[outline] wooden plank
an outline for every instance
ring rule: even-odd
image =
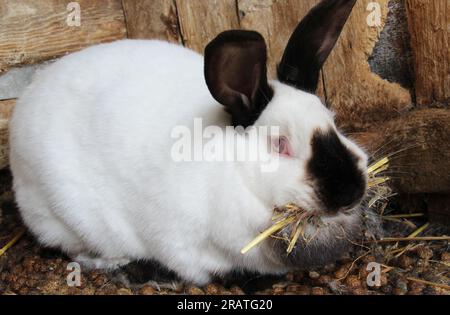
[[[436,102],[442,103],[448,106],[450,103],[450,0],[406,0],[406,6],[412,46],[415,71],[415,83],[417,103],[420,105],[430,105]]]
[[[450,169],[447,164],[450,159],[450,145],[448,141],[450,137],[450,111],[445,109],[421,109],[402,115],[398,118],[385,123],[380,123],[369,133],[358,133],[351,136],[354,140],[365,148],[367,152],[376,154],[375,159],[392,154],[389,174],[392,178],[392,184],[396,192],[409,194],[420,193],[450,193]]]
[[[9,120],[11,116],[12,111],[16,101],[15,99],[0,101],[0,169],[7,167],[9,162]]]
[[[179,21],[184,45],[198,52],[203,53],[205,47],[208,43],[211,40],[221,32],[226,30],[239,28],[239,23],[236,8],[236,4],[235,0],[176,0]]]
[[[174,0],[142,0],[138,1],[134,0],[122,0],[127,28],[128,38],[139,39],[157,39],[166,40],[172,42],[182,42],[178,25],[178,20],[176,6]]]
[[[372,72],[391,82],[395,82],[408,89],[414,90],[414,71],[413,67],[409,32],[405,5],[403,0],[390,0],[388,4],[389,10],[384,27],[371,55],[368,59]]]
[[[8,119],[11,117],[12,111],[16,103],[16,99],[9,99],[7,100],[1,100],[0,103],[0,119]]]
[[[371,72],[368,60],[383,28],[388,10],[388,0],[381,0],[377,1],[381,8],[381,26],[368,26],[367,19],[370,12],[366,9],[371,0],[358,0],[350,17],[334,49],[324,66],[323,70],[327,101],[331,108],[335,111],[338,124],[341,128],[347,131],[355,131],[367,129],[372,125],[397,117],[409,109],[412,103],[410,92],[398,84],[388,82]]]
[[[67,10],[67,1],[57,0],[40,1],[28,0],[21,0],[17,1],[0,1],[0,72],[6,71],[10,66],[33,63],[43,60],[54,58],[96,43],[110,41],[127,37],[121,0],[103,0],[99,1],[83,0],[78,0],[81,12],[81,26],[68,26],[67,19],[71,12]]]

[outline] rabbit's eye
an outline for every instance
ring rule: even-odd
[[[274,148],[280,155],[291,156],[292,156],[292,152],[289,141],[286,136],[280,136],[279,138],[275,139],[274,144]]]

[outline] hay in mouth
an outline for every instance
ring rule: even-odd
[[[292,203],[289,203],[281,207],[275,207],[272,219],[274,223],[267,229],[261,233],[243,248],[240,253],[245,254],[253,248],[269,237],[272,237],[287,242],[287,254],[291,253],[301,236],[306,245],[315,238],[323,224],[322,219],[319,213],[315,211],[308,211]],[[384,157],[370,165],[367,170],[368,178],[368,188],[373,193],[368,205],[369,209],[375,207],[380,200],[385,199],[390,195],[390,190],[386,184],[389,180],[389,177],[380,175],[389,168],[389,157]],[[305,233],[308,226],[314,227],[315,233],[309,236]]]

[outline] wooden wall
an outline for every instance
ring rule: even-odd
[[[319,0],[88,0],[78,0],[81,10],[81,25],[77,27],[66,25],[68,0],[8,0],[0,2],[0,114],[6,122],[15,99],[20,93],[6,93],[10,84],[14,83],[14,91],[19,91],[29,82],[15,75],[31,68],[47,60],[51,60],[90,45],[126,38],[162,39],[181,44],[200,52],[208,42],[223,30],[239,28],[258,30],[266,39],[269,50],[269,70],[271,78],[275,78],[275,68],[290,34],[300,20]],[[450,100],[450,49],[449,45],[450,5],[448,0],[358,0],[342,35],[322,71],[322,79],[318,94],[336,113],[339,126],[347,132],[376,132],[382,130],[381,125],[388,121],[397,121],[409,116],[411,109],[433,107],[448,108]],[[367,22],[369,3],[378,3],[381,9],[381,25],[369,26]],[[389,51],[395,54],[390,58],[402,63],[395,72],[398,77],[388,74],[389,66],[379,64],[387,61]],[[433,121],[433,115],[443,115],[433,111],[424,113],[429,121]],[[412,85],[404,84],[403,76],[411,76]],[[6,158],[0,158],[0,168],[8,164]],[[418,119],[413,112],[414,120],[418,126],[422,125]],[[402,58],[410,54],[412,60]],[[405,12],[397,17],[394,12]],[[445,128],[445,121],[438,126]],[[6,148],[7,143],[0,141]],[[374,72],[374,68],[383,70]],[[0,148],[0,154],[6,150]],[[404,36],[393,36],[398,33]]]

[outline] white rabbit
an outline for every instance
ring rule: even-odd
[[[10,161],[16,198],[24,222],[43,245],[59,248],[87,266],[98,268],[115,268],[134,260],[155,260],[188,281],[204,284],[213,276],[239,270],[279,274],[291,269],[335,259],[346,243],[340,232],[347,233],[349,237],[358,232],[361,208],[360,203],[365,193],[367,160],[365,153],[336,129],[332,114],[313,93],[316,89],[320,69],[333,47],[356,0],[328,0],[317,5],[299,25],[291,37],[279,67],[278,80],[268,82],[266,76],[266,46],[260,34],[249,31],[230,31],[222,33],[207,46],[204,58],[191,50],[161,41],[127,40],[95,46],[62,58],[38,74],[15,106],[10,126]],[[279,159],[278,169],[269,173],[261,171],[260,162],[180,162],[173,159],[173,131],[176,126],[194,127],[194,118],[201,118],[204,126],[280,126],[280,135],[268,136],[279,152],[265,152],[266,157]],[[268,240],[242,256],[240,249],[271,224],[273,206],[294,202],[305,209],[323,211],[326,225],[309,245],[300,243],[291,255],[285,255],[285,243]]]

